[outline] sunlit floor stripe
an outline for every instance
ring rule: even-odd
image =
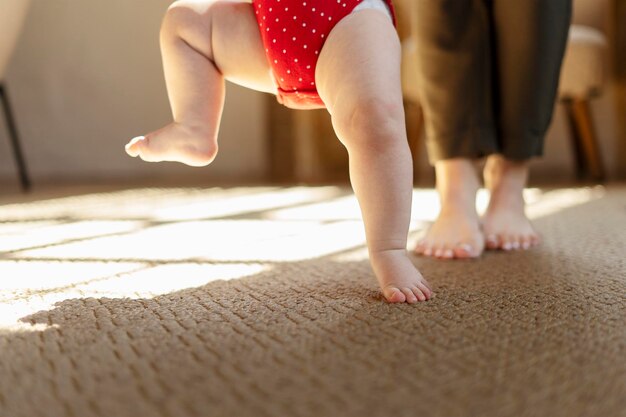
[[[326,186],[328,187],[295,187],[287,188],[265,187],[242,187],[230,189],[168,189],[164,190],[142,189],[88,195],[19,203],[0,205],[0,221],[50,220],[55,219],[134,219],[164,221],[202,219],[236,215],[255,210],[264,210],[298,204],[311,203],[345,194],[345,187]]]
[[[103,298],[117,298],[150,299],[156,296],[199,287],[215,281],[236,279],[255,275],[266,271],[271,267],[260,264],[219,264],[209,265],[185,264],[148,266],[139,264],[117,264],[46,262],[37,263],[7,262],[0,262],[0,276],[4,277],[0,298],[0,330],[20,331],[37,329],[24,322],[28,320],[28,316],[42,310],[49,310],[58,302],[70,299]]]
[[[159,261],[187,259],[203,259],[235,261],[290,261],[320,257],[365,243],[362,221],[346,221],[331,223],[322,223],[314,221],[290,222],[251,220],[231,221],[208,221],[161,225],[118,236],[113,236],[31,250],[19,251],[8,255],[8,259],[31,258],[85,258],[102,260],[136,258]]]
[[[39,226],[33,227],[27,222],[27,227],[21,230],[16,224],[12,229],[11,236],[0,236],[0,252],[7,251],[14,251],[41,246],[62,244],[70,241],[130,232],[142,227],[143,223],[134,221],[78,221],[67,223],[37,222]]]

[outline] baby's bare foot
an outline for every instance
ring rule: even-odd
[[[192,166],[205,166],[212,162],[216,155],[218,148],[216,140],[207,129],[190,127],[174,122],[157,131],[132,139],[125,147],[127,153],[133,157],[139,157],[145,161],[150,162],[172,161],[179,162]]]
[[[482,221],[483,231],[486,237],[486,244],[488,249],[501,249],[505,250],[522,249],[527,249],[540,243],[540,237],[525,214],[525,203],[523,197],[523,191],[528,173],[528,164],[524,162],[516,162],[507,160],[500,156],[490,156],[485,167],[485,182],[491,193],[490,202]]]
[[[375,273],[379,282],[382,293],[387,301],[393,303],[401,303],[406,302],[411,304],[416,302],[429,300],[434,294],[430,285],[413,265],[404,249],[393,249],[370,253],[370,260]]]

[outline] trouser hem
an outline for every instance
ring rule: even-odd
[[[430,164],[434,166],[437,161],[449,159],[460,158],[476,159],[499,151],[497,144],[495,129],[487,127],[481,127],[477,128],[470,128],[463,132],[459,132],[447,135],[429,136],[426,141],[426,145]]]
[[[523,161],[543,156],[544,135],[529,134],[523,137],[507,137],[505,147],[500,147],[495,128],[481,128],[469,129],[465,132],[427,138],[426,143],[430,165],[434,166],[437,161],[459,158],[478,159],[494,154],[498,154],[512,161]]]

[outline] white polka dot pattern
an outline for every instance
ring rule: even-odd
[[[329,34],[335,25],[354,10],[363,0],[253,0],[253,5],[268,59],[278,86],[278,100],[287,107],[298,108],[316,108],[325,107],[317,92],[315,84],[315,69],[320,52]],[[384,0],[388,5],[393,14],[393,7],[390,0]]]

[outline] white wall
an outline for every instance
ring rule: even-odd
[[[15,54],[8,70],[7,81],[29,168],[35,184],[54,181],[126,180],[180,178],[237,180],[262,177],[266,173],[265,96],[233,85],[227,87],[227,99],[220,134],[220,154],[211,166],[204,168],[192,168],[173,163],[151,164],[127,157],[122,146],[132,137],[163,126],[171,120],[161,66],[158,38],[160,22],[170,0],[53,0],[34,0]],[[0,121],[0,182],[15,180],[15,173],[5,126]]]

